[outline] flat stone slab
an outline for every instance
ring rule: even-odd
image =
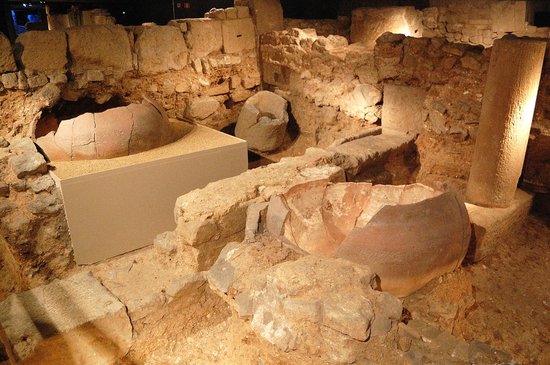
[[[13,351],[13,361],[20,361],[24,364],[112,364],[117,359],[126,354],[132,344],[132,327],[124,305],[87,271],[63,280],[55,280],[50,284],[17,294],[12,294],[0,304],[0,324],[6,335],[6,346]]]
[[[355,176],[364,171],[367,167],[381,163],[384,163],[385,158],[390,152],[408,148],[409,144],[414,141],[414,136],[397,131],[383,129],[381,134],[359,138],[342,144],[337,146],[330,147],[328,150],[342,156],[343,160],[340,166],[344,168],[348,176]]]
[[[424,109],[424,101],[426,98],[427,92],[421,88],[417,87],[394,85],[384,85],[384,103],[382,109],[382,127],[393,129],[406,133],[410,133],[414,134],[419,133],[423,130],[425,121],[427,117],[427,113]]]
[[[468,203],[466,205],[473,229],[472,243],[467,258],[468,261],[478,262],[495,251],[500,243],[512,235],[515,231],[519,229],[527,217],[533,202],[533,195],[518,189],[510,206],[506,208],[491,208],[483,207]]]
[[[206,279],[202,273],[195,273],[182,262],[170,264],[167,258],[157,254],[153,248],[146,249],[127,254],[94,266],[92,270],[94,274],[110,292],[111,292],[125,305],[132,322],[134,332],[139,335],[142,331],[147,330],[147,326],[159,320],[158,316],[164,314],[161,310],[164,305],[182,296],[191,297],[201,287],[206,285]]]

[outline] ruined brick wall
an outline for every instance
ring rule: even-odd
[[[430,7],[419,10],[409,7],[358,8],[353,11],[351,37],[353,42],[360,41],[365,41],[373,46],[376,38],[386,31],[418,37],[443,37],[449,41],[491,47],[495,39],[501,38],[507,34],[540,38],[550,38],[549,28],[529,25],[528,20],[530,16],[527,1],[495,0],[467,0],[463,1],[447,0],[430,0]]]
[[[0,299],[7,293],[47,283],[49,279],[62,276],[73,266],[72,251],[70,244],[69,233],[63,208],[61,194],[54,181],[47,173],[48,169],[45,160],[28,137],[9,144],[2,136],[0,138]]]
[[[417,88],[426,95],[422,100],[422,132],[418,142],[423,162],[418,178],[422,182],[450,181],[461,189],[467,180],[480,116],[485,82],[492,48],[449,42],[444,38],[416,38],[390,34],[380,37],[373,52],[361,44],[348,44],[337,37],[318,37],[312,30],[294,30],[264,35],[261,39],[261,57],[264,83],[277,88],[291,103],[292,111],[302,131],[313,136],[307,142],[311,145],[322,145],[340,136],[358,133],[375,123],[379,123],[384,102],[383,96],[385,85],[401,85]],[[537,180],[540,187],[541,176],[548,180],[550,170],[546,150],[548,131],[550,124],[550,104],[547,90],[550,84],[550,58],[547,54],[533,125],[533,132],[526,164],[526,180]]]
[[[375,64],[381,83],[416,86],[428,92],[423,105],[425,117],[425,132],[438,135],[441,140],[449,139],[442,150],[441,161],[432,165],[424,164],[420,172],[420,178],[430,173],[443,176],[441,170],[454,171],[459,180],[464,180],[468,177],[472,154],[478,128],[486,76],[491,55],[491,48],[454,43],[449,43],[442,38],[408,38],[397,35],[387,35],[380,38],[375,49]],[[522,186],[532,191],[550,193],[550,50],[547,48],[524,169]],[[434,143],[421,135],[420,144],[426,142],[427,153],[434,153]]]

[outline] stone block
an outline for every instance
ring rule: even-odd
[[[187,108],[186,112],[189,117],[193,119],[203,120],[207,118],[216,112],[221,105],[218,100],[212,97],[204,97],[193,100]]]
[[[184,36],[190,51],[191,58],[201,58],[213,53],[221,51],[223,45],[222,30],[222,23],[220,20],[205,18],[199,19],[186,19],[188,29]]]
[[[468,203],[466,205],[472,226],[472,242],[466,260],[476,262],[481,260],[497,250],[502,241],[513,235],[521,226],[528,215],[533,201],[533,196],[530,194],[518,189],[512,202],[508,208],[491,208],[483,207]]]
[[[246,18],[242,19],[238,19],[226,20],[222,22],[223,45],[224,53],[239,53],[245,50],[254,49],[256,45],[254,25],[251,18]]]
[[[177,28],[182,32],[184,33],[188,31],[187,22],[184,20],[186,19],[173,19],[168,22],[167,25],[173,26]]]
[[[4,330],[14,356],[13,361],[24,361],[29,364],[67,364],[76,362],[84,364],[96,365],[111,364],[128,352],[132,341],[132,327],[123,304],[99,283],[90,273],[84,272],[63,280],[55,280],[51,283],[19,294],[13,294],[0,304],[0,323]]]
[[[214,8],[209,11],[210,12],[205,13],[205,18],[209,18],[213,19],[224,20],[226,19],[226,11],[225,13],[224,9],[218,9]]]
[[[47,166],[46,162],[44,158],[40,153],[35,152],[33,153],[26,153],[19,155],[13,156],[9,158],[8,162],[11,168],[18,178],[23,178],[30,175],[43,174],[47,172]]]
[[[155,26],[145,28],[141,34],[137,37],[136,48],[139,72],[143,74],[152,74],[164,72],[171,70],[181,70],[187,65],[189,56],[186,44],[182,33],[176,28],[172,26]]]
[[[383,128],[388,128],[407,133],[415,134],[422,131],[427,117],[427,113],[424,108],[424,101],[427,95],[426,91],[418,87],[391,85],[388,84],[384,86],[384,101],[382,109],[382,124]]]
[[[365,44],[369,49],[373,49],[376,44],[376,39],[384,33],[388,32],[415,37],[422,37],[422,21],[421,12],[417,12],[413,7],[406,7],[363,8],[354,9],[352,13],[351,38],[352,43],[361,42]]]
[[[274,31],[284,30],[283,15],[283,9],[279,0],[250,0],[249,5],[255,20],[256,28],[258,35],[260,35]]]
[[[491,29],[496,32],[511,32],[524,30],[527,16],[527,2],[523,1],[498,1],[491,4]]]
[[[240,18],[246,18],[250,17],[250,9],[246,6],[236,6],[237,13],[237,17]]]
[[[251,325],[256,334],[285,352],[295,351],[309,355],[320,356],[322,363],[354,363],[360,351],[359,345],[365,342],[371,335],[371,326],[377,316],[385,317],[386,313],[377,312],[374,304],[378,295],[369,285],[375,274],[369,268],[346,260],[321,258],[309,255],[294,261],[284,262],[274,266],[266,271],[260,284],[256,284],[251,289],[255,293],[251,321]],[[398,304],[397,299],[391,298]]]
[[[339,165],[345,170],[347,177],[356,176],[364,172],[370,167],[376,166],[385,161],[385,158],[395,151],[400,151],[406,153],[410,153],[411,143],[414,139],[414,135],[408,135],[402,132],[392,130],[388,129],[384,129],[382,134],[368,136],[356,139],[337,146],[330,147],[329,150],[340,156]]]
[[[17,67],[13,55],[12,47],[10,42],[8,38],[2,33],[0,33],[0,73],[13,72],[17,71]]]
[[[46,75],[41,73],[36,75],[28,77],[27,81],[29,88],[33,89],[38,88],[44,86],[48,83],[48,79]]]
[[[225,11],[226,19],[237,19],[238,17],[238,10],[234,7],[228,7],[230,8],[226,8]]]
[[[23,67],[27,70],[49,73],[59,71],[64,71],[67,64],[67,43],[66,34],[61,31],[31,31],[21,34],[16,41],[16,57]]]
[[[289,118],[287,111],[288,103],[285,99],[278,95],[269,91],[261,91],[247,100],[239,116],[235,130],[235,135],[247,141],[249,149],[264,152],[272,151],[278,148],[283,144],[286,133],[286,129]]]
[[[130,71],[133,69],[132,56],[129,38],[125,30],[122,26],[106,25],[91,25],[67,29],[69,51],[72,62],[71,67],[72,72],[79,73],[91,69],[110,69],[122,72]]]
[[[6,89],[13,89],[17,88],[18,84],[18,79],[16,71],[11,73],[5,73],[1,75],[1,79],[2,83]]]

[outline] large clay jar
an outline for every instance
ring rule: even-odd
[[[81,160],[104,159],[125,156],[145,151],[171,143],[180,136],[173,131],[169,120],[165,112],[157,102],[150,98],[146,97],[141,104],[131,104],[127,106],[112,108],[100,113],[85,113],[73,119],[61,121],[57,130],[37,139],[37,143],[50,160]]]
[[[442,193],[420,184],[395,186],[389,185],[373,185],[366,183],[346,183],[332,184],[323,180],[296,185],[283,194],[272,198],[268,208],[266,226],[271,233],[311,254],[327,257],[338,257],[370,266],[379,277],[381,289],[397,296],[406,296],[419,289],[432,279],[457,268],[466,255],[470,239],[470,222],[464,203],[458,195],[452,192]]]

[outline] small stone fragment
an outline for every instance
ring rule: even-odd
[[[8,163],[18,178],[20,179],[26,176],[37,174],[43,174],[47,172],[47,164],[43,156],[39,153],[24,153],[24,154],[13,156],[9,158]]]
[[[155,249],[161,253],[165,254],[170,255],[174,254],[177,250],[177,242],[175,233],[172,231],[167,231],[156,236],[153,243]]]
[[[54,180],[48,175],[43,175],[32,182],[31,181],[30,186],[31,190],[35,193],[38,193],[44,191],[50,191],[55,184]]]
[[[55,196],[48,194],[39,195],[31,202],[27,206],[29,210],[34,214],[40,214],[49,215],[54,214],[60,211],[62,207],[61,203]]]

